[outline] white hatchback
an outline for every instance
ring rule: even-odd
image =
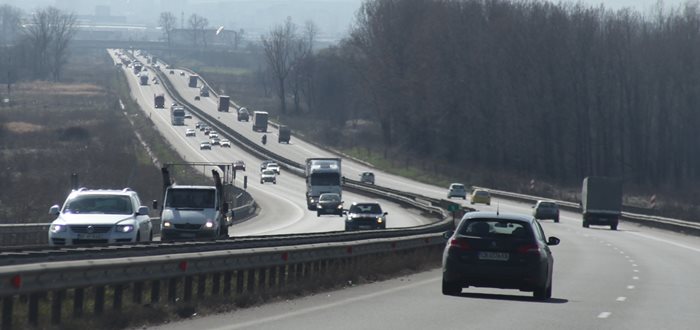
[[[149,215],[149,207],[141,205],[138,195],[133,191],[127,188],[123,190],[89,190],[85,188],[81,188],[70,193],[62,208],[58,205],[51,206],[49,213],[57,217],[51,224],[48,234],[49,244],[53,246],[84,244],[103,244],[126,243],[152,240],[153,234],[152,226]]]

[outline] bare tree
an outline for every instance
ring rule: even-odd
[[[293,53],[298,44],[296,34],[296,27],[289,17],[283,25],[279,25],[273,28],[268,34],[261,37],[263,48],[268,64],[277,83],[277,92],[280,102],[280,110],[283,114],[286,113],[286,87],[287,79],[293,66]]]
[[[172,34],[176,27],[177,23],[177,19],[172,12],[161,12],[159,19],[159,24],[163,30],[164,35],[167,41],[169,47],[172,47]]]
[[[53,79],[57,81],[60,80],[60,76],[62,69],[66,62],[67,50],[69,44],[76,32],[75,23],[76,25],[76,18],[74,14],[70,13],[64,13],[53,7],[49,7],[47,10],[49,14],[52,38],[50,50],[51,50],[50,58],[51,72]]]
[[[21,23],[22,11],[18,8],[8,5],[2,5],[0,8],[0,45],[4,46],[12,44],[17,41],[21,28]]]
[[[201,41],[202,46],[205,48],[207,47],[207,42],[205,32],[209,25],[209,21],[204,17],[200,16],[196,14],[192,14],[188,20],[189,27],[193,38],[193,46],[199,46]]]

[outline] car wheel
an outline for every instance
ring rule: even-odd
[[[141,238],[140,240],[140,232],[137,232],[137,234],[134,242],[140,242]]]
[[[149,242],[152,242],[153,240],[153,231],[152,229],[149,233]]]
[[[549,299],[551,296],[551,286],[547,287],[539,287],[535,289],[533,293],[533,297],[538,300],[543,301]],[[549,293],[549,297],[547,296]]]
[[[319,212],[317,212],[317,217],[320,217],[321,213]]]
[[[272,184],[276,184],[276,180],[272,182],[274,183]]]
[[[554,220],[555,223],[559,223],[559,217],[556,217]]]
[[[461,286],[457,284],[450,282],[448,282],[443,279],[442,284],[442,294],[452,296],[460,294],[462,290]]]
[[[613,230],[617,230],[617,223],[613,223],[615,224],[610,225],[610,229]]]
[[[589,223],[585,220],[583,220],[582,225],[584,228],[589,228]]]
[[[490,202],[489,202],[487,203],[485,204],[489,206],[490,206]]]
[[[466,197],[463,197],[463,200],[466,200]]]
[[[476,203],[472,201],[471,204],[474,205]]]

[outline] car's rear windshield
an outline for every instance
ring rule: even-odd
[[[475,195],[480,196],[484,196],[484,197],[489,195],[489,193],[487,191],[479,190],[475,192]]]
[[[556,208],[557,206],[557,204],[550,202],[544,202],[540,203],[539,207],[546,208]]]
[[[457,189],[461,190],[464,189],[464,186],[460,184],[453,184],[452,187],[452,189]]]
[[[351,207],[349,211],[352,213],[363,213],[374,214],[378,214],[382,213],[381,207],[377,204],[358,204],[351,206]]]
[[[486,238],[495,238],[499,237],[504,238],[515,238],[529,239],[533,238],[533,234],[530,225],[526,222],[507,220],[509,219],[490,219],[484,218],[482,219],[471,219],[464,222],[459,229],[459,234],[467,236]]]
[[[64,213],[82,214],[86,213],[97,214],[132,214],[133,212],[132,204],[129,196],[119,195],[79,195],[69,200],[64,207]]]
[[[208,208],[215,208],[215,189],[170,189],[168,192],[165,207],[182,208],[195,208],[199,209]]]

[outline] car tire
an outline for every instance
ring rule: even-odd
[[[451,282],[448,282],[443,279],[442,284],[442,294],[445,295],[451,296],[455,296],[461,293],[462,289],[463,288],[459,285]]]
[[[153,235],[154,237],[153,232],[153,230],[150,230],[149,235],[149,242],[152,242],[153,240]]]
[[[489,202],[485,204],[488,206],[489,206],[492,204]]]
[[[474,205],[476,203],[472,201],[471,204]]]
[[[615,224],[611,224],[610,227],[611,230],[616,231],[617,229],[617,223],[613,223]]]
[[[264,181],[262,180],[260,180],[260,184],[264,184]]]
[[[137,243],[141,241],[140,236],[140,230],[139,233],[138,231],[134,242]]]
[[[466,196],[462,198],[464,199],[462,200],[466,200]]]
[[[589,223],[585,220],[583,220],[582,225],[584,228],[589,228]]]
[[[541,301],[545,301],[551,298],[552,289],[550,284],[549,286],[543,287],[539,287],[534,290],[533,295],[534,298]]]
[[[555,223],[559,223],[559,217],[556,217],[554,220]]]
[[[321,213],[319,212],[317,212],[317,217],[320,217]]]

